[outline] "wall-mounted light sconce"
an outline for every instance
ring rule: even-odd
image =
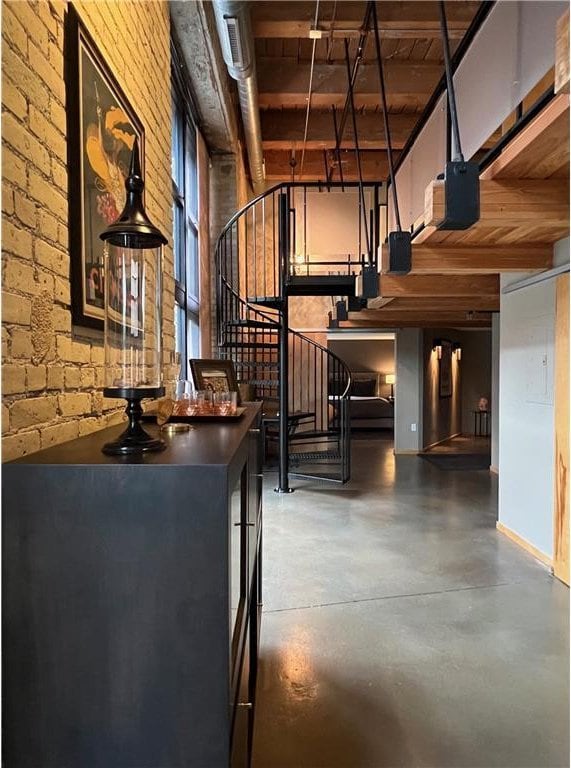
[[[452,351],[456,356],[456,360],[460,361],[462,357],[462,350],[460,342],[454,342],[452,345]]]
[[[440,339],[433,339],[432,346],[432,351],[437,353],[436,354],[438,359],[442,359],[442,340]]]
[[[395,374],[386,374],[385,377],[385,383],[390,385],[391,389],[391,396],[390,394],[391,399],[394,399],[394,385],[396,382],[396,378]]]

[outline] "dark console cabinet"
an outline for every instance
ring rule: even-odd
[[[259,407],[251,405],[238,423],[197,425],[192,431],[167,438],[168,450],[136,460],[105,457],[99,449],[120,428],[112,428],[3,466],[3,763],[11,768],[234,768],[247,767],[250,759],[259,636],[262,524]]]

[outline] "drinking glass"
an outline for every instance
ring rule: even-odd
[[[193,390],[192,383],[188,380],[181,380],[183,379],[175,381],[175,400],[172,414],[181,416],[190,415],[191,405],[191,395]]]

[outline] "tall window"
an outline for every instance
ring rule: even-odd
[[[180,354],[181,365],[180,378],[188,378],[189,358],[200,356],[199,311],[198,215],[197,143],[196,128],[191,114],[187,106],[188,102],[183,85],[175,67],[173,78],[172,135],[172,178],[174,234],[173,243],[175,274],[175,312],[176,352]]]

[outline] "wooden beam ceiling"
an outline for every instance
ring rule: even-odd
[[[262,108],[289,107],[306,105],[310,75],[310,63],[297,63],[295,59],[279,58],[260,58],[258,62],[259,103]],[[385,79],[388,99],[391,104],[399,103],[417,108],[425,103],[443,74],[443,66],[432,62],[416,62],[388,61],[385,66]],[[317,108],[329,108],[333,105],[341,107],[345,104],[347,89],[347,72],[344,64],[316,64],[313,71],[312,107]],[[361,64],[355,84],[355,104],[357,108],[379,105],[380,101],[377,64]]]
[[[419,275],[440,274],[445,275],[460,274],[496,274],[502,272],[523,272],[542,271],[552,266],[553,250],[551,245],[483,247],[473,246],[444,246],[418,245],[414,244],[412,250],[412,268],[410,274]],[[388,248],[385,244],[382,248],[381,272],[388,273]]]
[[[303,174],[300,175],[301,167],[301,150],[296,151],[295,181],[315,181],[325,179],[325,162],[324,151],[313,150],[305,152],[303,168]],[[269,150],[264,153],[265,163],[265,177],[267,181],[290,179],[292,170],[290,163],[291,153],[287,151]],[[381,181],[387,178],[388,172],[388,165],[386,152],[363,151],[361,155],[361,164],[364,181]],[[341,157],[344,181],[358,181],[358,171],[354,150],[342,150]],[[334,153],[330,151],[327,154],[327,162],[334,168],[333,181],[339,181],[338,163]]]
[[[444,182],[433,181],[426,189],[425,200],[424,228],[414,240],[414,244],[427,243],[436,243],[472,245],[511,245],[527,243],[552,243],[566,236],[569,230],[569,183],[567,179],[516,179],[480,181],[480,219],[467,230],[438,230],[435,225],[444,218]]]
[[[361,319],[361,315],[368,317],[382,316],[387,311],[410,312],[415,313],[445,311],[461,312],[476,311],[494,312],[500,310],[500,293],[492,295],[479,295],[455,297],[449,296],[413,297],[397,297],[393,298],[381,308],[364,310],[357,312],[349,312],[349,319]]]
[[[570,13],[568,9],[558,20],[556,31],[556,51],[555,74],[555,93],[569,93],[570,73]]]
[[[379,295],[384,298],[391,297],[468,297],[480,295],[495,296],[499,295],[499,275],[447,275],[405,275],[401,276],[387,275],[379,275]]]
[[[358,320],[339,321],[339,328],[357,328],[361,329],[382,328],[486,328],[491,328],[491,314],[481,313],[472,317],[464,313],[435,313],[431,314],[423,313],[417,315],[402,313],[397,313],[393,316],[387,315],[381,318]]]
[[[485,170],[481,175],[481,180],[502,179],[529,179],[568,178],[570,161],[569,134],[569,94],[562,93],[555,97],[537,117],[534,121],[524,128],[496,159]]]
[[[441,34],[439,21],[413,22],[394,21],[386,23],[379,23],[380,39],[431,39],[440,40]],[[313,28],[313,21],[262,21],[253,22],[254,37],[259,38],[310,38],[310,32]],[[362,28],[362,19],[357,21],[350,21],[345,19],[338,22],[324,21],[319,22],[317,27],[323,37],[338,38],[356,38],[360,36]],[[449,39],[461,39],[465,33],[468,25],[463,22],[458,22],[449,27]]]
[[[480,176],[481,219],[467,230],[447,231],[437,229],[435,224],[443,215],[443,186],[441,182],[433,182],[426,188],[425,199],[424,227],[413,240],[413,250],[421,245],[439,248],[453,246],[465,249],[484,247],[496,252],[519,245],[528,248],[535,244],[550,247],[553,243],[569,234],[569,94],[560,93],[510,142]]]
[[[306,114],[305,110],[263,110],[260,115],[264,150],[287,150],[303,144]],[[306,150],[334,149],[335,140],[332,111],[328,111],[312,111],[309,118]],[[357,115],[357,132],[360,148],[364,150],[386,150],[386,144],[382,115],[369,113]],[[390,114],[389,119],[390,134],[393,148],[398,150],[403,148],[418,119],[417,114]],[[348,119],[341,147],[353,149],[354,143],[352,126]]]
[[[543,226],[552,226],[557,227],[567,222],[568,212],[569,185],[566,180],[530,180],[526,179],[508,180],[497,180],[480,181],[480,218],[471,228],[517,227],[530,221],[530,218],[540,220]],[[433,181],[427,188],[425,200],[425,226],[436,225],[445,217],[444,181]]]
[[[440,39],[440,31],[437,2],[383,2],[378,5],[378,15],[379,29],[383,38],[422,39]],[[314,22],[315,4],[304,2],[287,3],[267,2],[252,3],[252,24],[255,37],[278,38],[308,38]],[[335,9],[335,21],[331,21],[334,12],[333,3],[321,2],[318,27],[326,34],[342,37],[359,36],[367,5],[363,2],[340,2]],[[450,37],[454,39],[462,37],[480,3],[474,2],[459,3],[449,2],[447,6],[447,19]]]

